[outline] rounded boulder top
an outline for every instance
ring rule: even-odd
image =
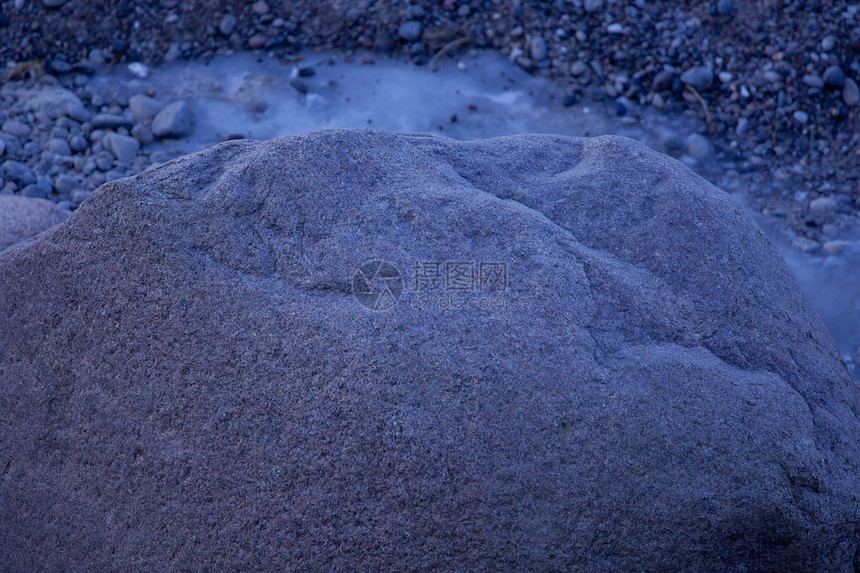
[[[851,570],[857,566],[860,453],[858,394],[832,341],[782,259],[739,205],[678,162],[629,139],[532,135],[473,141],[371,130],[331,130],[265,141],[234,140],[99,188],[66,222],[0,257],[0,469],[0,546],[12,571],[119,569],[488,571],[499,570]]]

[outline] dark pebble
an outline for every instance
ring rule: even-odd
[[[298,78],[294,78],[290,80],[290,86],[294,89],[300,93],[304,94],[308,93],[309,89],[306,83]]]
[[[115,54],[120,54],[125,53],[129,46],[129,42],[121,37],[115,37],[112,43],[113,50]]]
[[[652,91],[664,91],[670,89],[672,86],[673,81],[675,77],[673,73],[666,70],[662,70],[656,74],[652,82]]]
[[[20,194],[26,197],[35,198],[46,198],[47,194],[46,190],[42,187],[38,185],[34,184],[30,184],[23,188]]]
[[[825,71],[822,79],[826,85],[835,88],[842,88],[845,82],[845,74],[839,66],[830,66]]]

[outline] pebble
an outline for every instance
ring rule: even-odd
[[[46,144],[46,148],[54,153],[61,155],[71,155],[71,149],[68,143],[64,139],[56,138],[51,138]]]
[[[681,136],[673,132],[664,133],[661,139],[661,143],[663,148],[667,154],[676,157],[680,156],[683,152],[685,147],[685,143]]]
[[[1,139],[0,140],[0,156],[2,156],[5,152],[6,148],[6,144],[5,140]]]
[[[132,127],[133,121],[125,116],[114,114],[99,113],[93,116],[91,120],[92,126],[97,129],[116,129],[122,127]]]
[[[127,176],[125,173],[119,170],[112,169],[105,173],[105,182],[108,182],[123,178]]]
[[[0,129],[5,132],[15,136],[24,137],[28,136],[32,129],[26,124],[19,121],[10,119],[5,121]]]
[[[587,13],[593,13],[599,10],[603,7],[603,0],[585,0],[583,6]]]
[[[736,6],[733,0],[719,0],[717,4],[717,12],[721,15],[729,15],[733,14],[736,10]]]
[[[72,177],[66,174],[62,174],[57,177],[54,182],[54,187],[58,193],[71,193],[78,185],[77,181]]]
[[[90,191],[78,189],[71,193],[71,199],[72,203],[80,205],[82,203],[91,195]]]
[[[252,9],[254,13],[258,15],[262,15],[267,14],[270,10],[269,5],[263,0],[258,0],[252,4]]]
[[[89,51],[87,58],[87,61],[96,66],[104,65],[105,61],[105,58],[102,51],[96,48]]]
[[[254,34],[249,38],[248,42],[249,46],[253,49],[257,49],[262,48],[265,44],[268,38],[265,34]]]
[[[56,59],[52,59],[48,65],[49,69],[58,74],[64,74],[69,73],[73,69],[72,65],[64,60]]]
[[[820,249],[820,245],[817,241],[803,237],[795,237],[791,242],[791,247],[799,252],[808,253],[815,253]]]
[[[11,180],[22,185],[28,185],[36,183],[36,177],[32,169],[25,164],[21,162],[13,160],[7,160],[0,166],[5,172],[7,181]]]
[[[421,22],[413,20],[412,20],[401,23],[398,29],[398,33],[399,37],[407,41],[417,41],[421,37],[423,29]]]
[[[35,198],[39,198],[43,199],[47,197],[48,194],[44,188],[35,184],[31,184],[26,186],[21,190],[20,194],[26,197]]]
[[[656,74],[652,82],[652,90],[657,91],[664,91],[671,88],[674,78],[674,73],[664,69]]]
[[[821,44],[822,51],[826,52],[830,52],[835,46],[836,38],[832,35],[828,35],[822,39]]]
[[[149,124],[163,107],[159,102],[152,98],[145,95],[138,94],[133,96],[129,99],[129,108],[133,119],[138,122]]]
[[[42,0],[42,2],[46,7],[51,8],[56,8],[61,7],[64,3],[65,5],[66,0]]]
[[[714,76],[714,71],[712,67],[708,65],[694,67],[688,70],[681,75],[681,81],[699,91],[707,90],[713,84]]]
[[[809,115],[807,113],[800,110],[794,112],[793,116],[795,120],[803,124],[807,123],[809,119]]]
[[[581,60],[577,60],[571,65],[570,72],[572,76],[579,76],[585,73],[588,68],[586,63]]]
[[[841,253],[848,242],[843,240],[834,240],[825,242],[822,246],[823,250],[830,254],[836,255]]]
[[[532,59],[536,61],[542,61],[548,57],[548,49],[546,41],[542,36],[535,36],[531,39],[530,46],[530,54]]]
[[[687,153],[694,158],[698,160],[706,159],[710,154],[710,143],[706,137],[697,133],[693,133],[686,138],[686,145]]]
[[[150,143],[154,141],[154,136],[151,130],[146,126],[142,124],[138,124],[133,127],[130,134],[142,144],[146,144]]]
[[[856,82],[850,78],[846,78],[842,90],[842,97],[845,104],[849,106],[856,106],[860,101],[860,91]]]
[[[619,35],[624,33],[624,26],[619,23],[611,23],[607,28],[607,33],[615,35]]]
[[[782,80],[782,76],[777,72],[773,70],[766,70],[763,74],[763,79],[768,82],[773,83],[777,82]]]
[[[810,211],[827,213],[835,210],[837,206],[837,203],[835,199],[831,197],[820,197],[810,201],[809,207]]]
[[[116,158],[121,163],[131,163],[140,149],[140,142],[134,138],[116,133],[111,132],[105,135],[103,140],[103,144]]]
[[[838,66],[833,65],[827,68],[823,75],[823,80],[826,85],[836,88],[842,88],[845,82],[845,75],[842,69]]]
[[[88,145],[87,139],[80,135],[75,135],[69,140],[69,144],[72,151],[80,153],[87,149]]]
[[[173,137],[181,137],[191,133],[193,126],[193,116],[189,106],[184,100],[180,100],[169,105],[159,112],[153,119],[151,128],[154,136],[158,138]]]
[[[52,180],[48,177],[40,174],[37,178],[36,185],[43,189],[47,194],[52,192],[54,188]]]
[[[237,23],[237,20],[235,16],[231,14],[226,14],[221,20],[218,26],[218,29],[223,35],[228,36],[234,31]]]
[[[801,81],[806,85],[815,88],[820,89],[824,87],[824,81],[819,75],[808,74],[804,75]]]
[[[95,160],[95,164],[97,168],[101,171],[106,171],[110,169],[113,164],[113,160],[110,156],[106,155],[99,155]]]

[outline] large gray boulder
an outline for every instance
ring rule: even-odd
[[[0,257],[0,545],[7,570],[608,571],[856,571],[860,565],[860,428],[857,391],[829,335],[774,248],[735,202],[678,163],[628,139],[526,136],[471,142],[368,130],[315,132],[266,142],[233,141],[100,188],[67,222]]]
[[[0,251],[36,235],[66,220],[70,212],[60,208],[54,203],[48,200],[12,195],[0,195]]]

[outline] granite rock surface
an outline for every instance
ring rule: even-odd
[[[259,142],[234,140],[98,189],[67,222],[0,257],[0,542],[8,570],[305,570],[854,571],[860,567],[858,392],[827,332],[774,248],[734,201],[677,162],[626,138],[513,137],[471,142],[369,130],[334,130]]]

